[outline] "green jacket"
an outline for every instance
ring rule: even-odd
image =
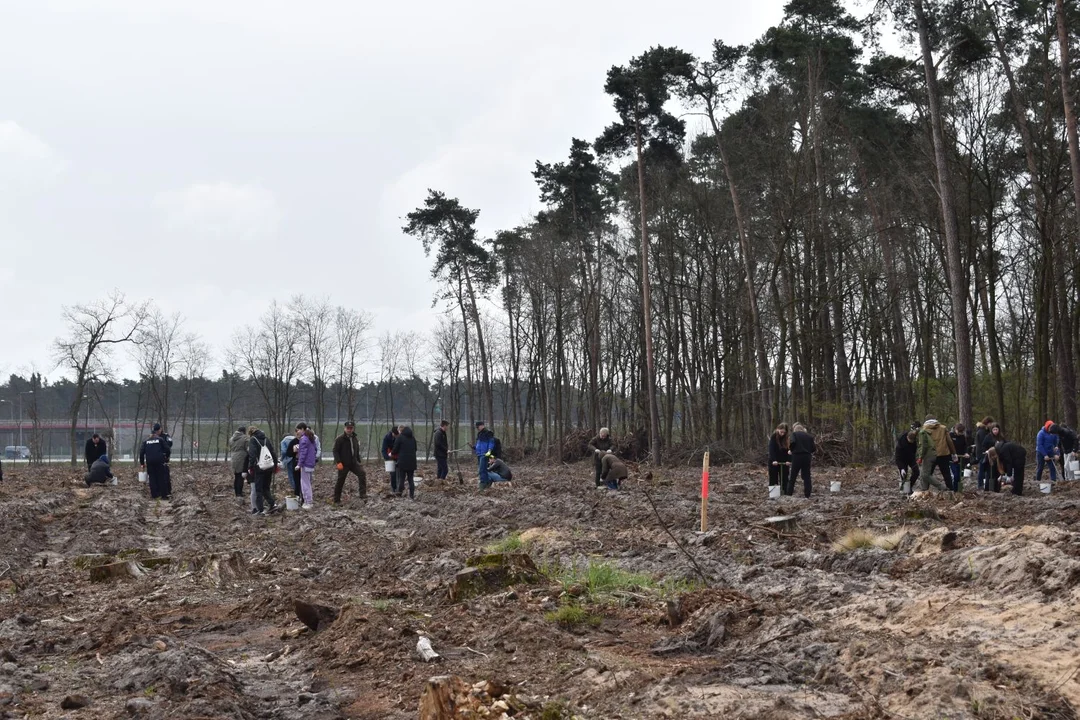
[[[917,457],[925,463],[932,463],[940,456],[950,456],[955,454],[956,450],[945,426],[936,422],[923,424],[918,433],[917,448]]]

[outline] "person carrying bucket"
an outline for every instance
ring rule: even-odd
[[[919,423],[912,423],[909,429],[898,436],[894,456],[894,461],[898,471],[901,488],[905,495],[911,495],[920,475],[920,469],[917,459],[917,436],[919,427]]]
[[[389,483],[393,493],[396,481],[396,462],[397,458],[393,449],[397,439],[400,434],[400,427],[395,425],[391,427],[382,440],[380,454],[386,466],[389,477]],[[395,466],[391,466],[390,463],[395,463]]]
[[[782,494],[792,494],[793,487],[789,493],[787,487],[787,479],[790,474],[791,459],[790,450],[790,437],[789,428],[786,423],[780,423],[771,436],[768,445],[768,480],[770,488],[780,485]]]
[[[1056,464],[1060,457],[1059,437],[1049,430],[1055,425],[1052,420],[1047,420],[1042,429],[1038,432],[1036,440],[1037,467],[1036,472],[1036,482],[1041,482],[1044,466],[1048,467],[1051,482],[1057,482]]]

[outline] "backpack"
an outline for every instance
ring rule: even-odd
[[[261,449],[257,466],[260,470],[265,471],[272,469],[276,464],[273,458],[273,456],[266,444],[261,443]]]
[[[497,458],[502,458],[502,447],[501,440],[496,437],[493,441],[493,445],[492,452],[493,456]]]

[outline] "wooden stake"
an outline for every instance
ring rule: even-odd
[[[709,462],[710,456],[708,451],[706,451],[703,458],[701,498],[701,507],[700,530],[703,533],[707,532],[708,522],[708,511],[709,481]]]

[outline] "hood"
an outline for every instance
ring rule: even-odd
[[[923,429],[931,430],[941,426],[939,422],[935,419],[931,419],[924,422]]]
[[[106,464],[107,464],[111,463],[107,455],[102,455],[98,460]]]
[[[265,444],[266,440],[266,436],[262,430],[257,430],[251,437],[257,439],[260,443]]]
[[[486,439],[494,437],[494,433],[490,430],[486,428],[482,429],[484,430],[479,431],[478,435],[478,439]]]
[[[1048,421],[1047,425],[1044,426],[1044,429],[1048,432],[1056,435],[1060,433],[1062,428],[1058,425],[1054,423]]]
[[[412,427],[406,427],[402,432],[401,434],[406,437],[410,438],[414,438],[414,434],[411,428]]]

